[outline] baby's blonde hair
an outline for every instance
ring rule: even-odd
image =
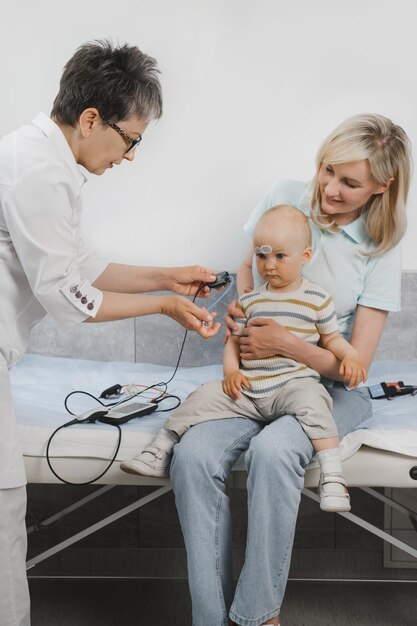
[[[336,128],[323,143],[316,156],[316,173],[313,183],[311,213],[312,221],[322,229],[338,232],[338,228],[327,214],[321,212],[322,199],[318,177],[319,171],[323,164],[339,164],[364,160],[368,160],[372,176],[381,185],[393,179],[392,183],[385,193],[372,195],[362,208],[360,213],[365,213],[364,220],[367,234],[378,245],[373,253],[365,253],[371,256],[386,252],[398,244],[404,235],[406,228],[406,206],[412,170],[411,145],[407,135],[403,129],[384,116],[375,114],[362,114],[349,118]]]
[[[290,217],[296,221],[298,221],[304,237],[304,243],[305,247],[311,247],[312,243],[312,235],[311,230],[308,219],[305,214],[294,206],[285,204],[280,204],[282,205],[277,205],[270,208],[264,213],[258,221],[260,223],[262,219],[268,217],[268,215],[275,213],[282,213],[286,217]]]

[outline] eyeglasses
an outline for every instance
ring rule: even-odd
[[[126,143],[128,147],[124,154],[126,154],[132,150],[140,143],[142,139],[142,137],[140,134],[137,139],[131,138],[125,131],[116,124],[112,122],[104,122],[109,126],[118,133],[118,134],[122,136]]]

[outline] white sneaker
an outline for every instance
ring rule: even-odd
[[[350,497],[347,488],[347,483],[341,474],[337,473],[321,473],[319,485],[320,507],[323,511],[330,512],[347,512],[351,510]]]
[[[166,477],[169,475],[168,470],[171,458],[171,454],[156,446],[151,445],[143,450],[138,456],[133,459],[124,461],[120,464],[120,468],[127,473],[136,474],[147,476],[160,477]]]

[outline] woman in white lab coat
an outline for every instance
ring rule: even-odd
[[[161,90],[155,61],[134,47],[122,46],[116,48],[107,42],[96,42],[80,47],[65,67],[51,116],[41,114],[30,124],[3,138],[0,142],[0,490],[0,626],[26,626],[30,623],[29,600],[25,571],[26,538],[25,525],[26,498],[25,475],[10,391],[8,370],[25,351],[31,326],[48,313],[65,329],[81,322],[100,322],[162,312],[206,338],[216,335],[220,326],[207,311],[198,307],[182,296],[195,294],[202,282],[209,282],[215,278],[212,271],[201,267],[175,268],[141,267],[112,264],[97,258],[84,244],[80,235],[81,191],[86,180],[79,165],[98,176],[124,160],[133,161],[137,147],[150,120],[159,118],[162,112]],[[180,295],[162,296],[139,295],[140,293],[170,289]],[[206,287],[200,295],[208,293]]]

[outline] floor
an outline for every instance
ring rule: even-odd
[[[191,608],[186,577],[186,556],[173,498],[171,493],[88,537],[29,570],[29,579],[32,601],[32,626],[191,626]],[[399,561],[395,567],[384,564],[384,548],[381,540],[341,517],[321,512],[313,501],[303,498],[298,519],[288,587],[281,613],[281,626],[417,626],[417,575],[415,559]],[[89,505],[29,535],[29,557],[33,556],[148,492],[142,488],[125,487],[112,490]],[[84,489],[59,486],[29,485],[28,527],[88,493],[89,487]],[[246,537],[246,495],[242,489],[232,489],[229,494],[232,502],[234,575],[238,576],[244,560]],[[368,521],[382,528],[387,521],[382,503],[353,488],[351,494],[354,510]],[[417,545],[416,528],[403,516],[391,525],[401,533],[412,533],[408,538]],[[400,490],[395,499],[416,511],[415,490]],[[406,558],[393,553],[392,561]]]
[[[184,580],[146,580],[100,579],[96,580],[76,579],[36,579],[30,581],[32,604],[32,626],[135,626],[191,626],[191,612],[187,584]],[[407,582],[362,583],[346,582],[312,582],[290,581],[281,615],[282,626],[417,626],[417,583]]]

